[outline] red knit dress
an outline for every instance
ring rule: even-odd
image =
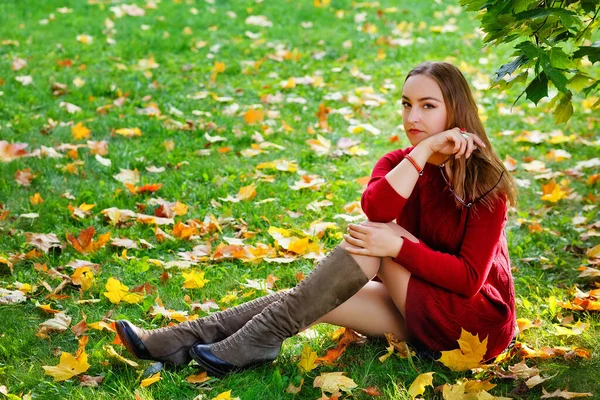
[[[509,344],[515,333],[514,289],[507,245],[504,229],[507,218],[507,205],[504,199],[495,202],[492,212],[480,203],[473,205],[470,210],[465,207],[457,208],[454,197],[445,183],[438,166],[428,163],[408,199],[400,196],[384,177],[413,149],[409,147],[391,152],[382,157],[375,166],[366,190],[362,196],[362,209],[370,220],[376,222],[388,222],[394,220],[420,240],[417,244],[405,237],[401,250],[394,260],[411,272],[406,301],[406,322],[411,341],[430,350],[437,351],[459,348],[457,342],[463,328],[472,334],[478,334],[481,341],[488,336],[486,360],[501,353]]]

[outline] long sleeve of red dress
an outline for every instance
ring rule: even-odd
[[[371,222],[389,222],[398,218],[402,211],[407,200],[396,192],[385,177],[385,175],[401,162],[407,152],[403,150],[398,150],[387,154],[378,161],[373,170],[366,189],[361,198],[361,206],[363,211]]]
[[[499,199],[491,210],[483,206],[478,207],[477,213],[472,212],[467,222],[463,242],[457,255],[450,254],[434,250],[421,242],[413,242],[405,237],[401,250],[394,261],[402,265],[413,274],[424,280],[453,292],[467,297],[471,297],[478,293],[486,280],[494,259],[499,243],[500,236],[503,232],[506,219],[506,203]]]

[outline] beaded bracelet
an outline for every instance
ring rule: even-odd
[[[410,161],[410,162],[415,168],[420,176],[424,175],[423,174],[423,168],[421,168],[418,164],[410,155],[406,155],[405,158],[406,159]]]

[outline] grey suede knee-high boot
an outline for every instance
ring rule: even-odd
[[[189,350],[191,346],[197,343],[211,343],[222,340],[234,333],[255,315],[259,313],[267,306],[283,297],[285,291],[271,294],[223,311],[195,320],[168,327],[151,330],[140,329],[126,320],[120,320],[116,322],[117,333],[127,349],[138,358],[154,360],[173,365],[184,365],[191,361]]]
[[[301,282],[277,301],[271,304],[245,324],[241,329],[224,340],[211,344],[198,344],[191,347],[190,356],[214,375],[221,376],[235,370],[273,360],[277,357],[284,339],[294,335],[350,298],[364,286],[369,280],[355,260],[346,250],[338,246]]]

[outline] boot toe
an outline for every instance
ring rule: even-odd
[[[207,344],[197,344],[192,346],[189,352],[190,356],[211,374],[218,377],[221,377],[240,368],[221,359],[214,355],[211,349],[211,346]]]
[[[140,359],[152,359],[150,354],[136,332],[137,328],[127,320],[118,320],[115,324],[116,329],[118,335],[128,351]]]

